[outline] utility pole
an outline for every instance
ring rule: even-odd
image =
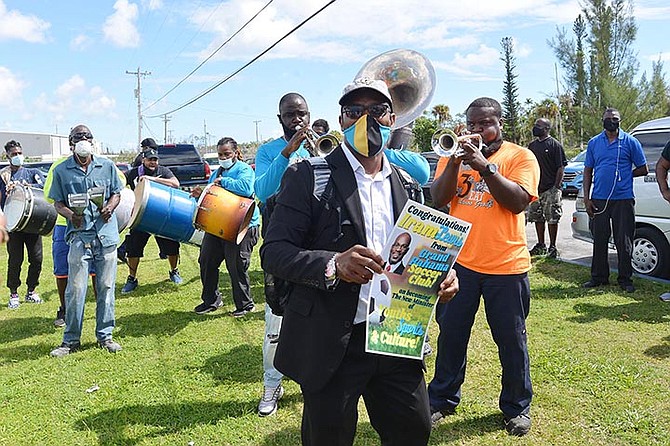
[[[256,134],[256,138],[257,146],[259,143],[259,137],[258,124],[263,121],[259,120],[256,120],[252,122],[256,123],[255,124]]]
[[[207,131],[206,119],[205,121],[203,118],[204,134],[204,151],[205,153],[208,152],[209,142],[209,134]]]
[[[166,113],[164,116],[163,114],[164,128],[164,144],[168,144],[168,123],[171,119],[171,116],[168,116]]]
[[[137,78],[137,86],[134,92],[137,99],[138,128],[138,147],[140,146],[142,138],[142,125],[143,117],[142,119],[141,100],[141,78],[151,74],[152,73],[147,71],[143,72],[141,71],[139,66],[135,72],[125,70],[126,74],[135,75]]]

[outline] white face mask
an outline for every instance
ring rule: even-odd
[[[219,164],[222,168],[227,169],[229,169],[234,164],[234,160],[233,158],[229,158],[227,159],[221,160],[220,158],[219,163]]]
[[[83,140],[76,143],[74,150],[75,154],[82,158],[86,158],[91,155],[93,151],[93,147],[91,143],[87,140]]]
[[[13,166],[17,167],[21,166],[24,162],[25,157],[24,156],[23,154],[18,154],[10,158],[10,162]]]

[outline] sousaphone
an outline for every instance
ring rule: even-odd
[[[389,146],[396,149],[408,147],[412,134],[412,125],[415,119],[419,117],[429,105],[432,99],[436,85],[435,71],[430,61],[422,54],[413,50],[405,49],[396,49],[381,54],[366,62],[354,78],[360,78],[364,77],[383,80],[387,85],[393,101],[393,108],[396,115],[396,120]]]

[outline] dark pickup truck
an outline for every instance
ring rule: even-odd
[[[208,163],[205,162],[195,147],[191,144],[168,144],[158,146],[159,164],[168,167],[179,180],[181,189],[188,190],[192,189],[194,186],[206,184],[211,174],[211,169]],[[141,157],[137,156],[136,163],[141,162]]]

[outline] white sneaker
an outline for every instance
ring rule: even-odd
[[[39,295],[36,291],[31,291],[26,294],[25,298],[25,302],[40,304],[43,302]]]
[[[263,395],[259,403],[258,408],[258,415],[262,417],[271,415],[277,411],[278,405],[278,400],[281,399],[284,394],[284,387],[280,384],[279,386],[274,388],[270,387],[264,387]]]

